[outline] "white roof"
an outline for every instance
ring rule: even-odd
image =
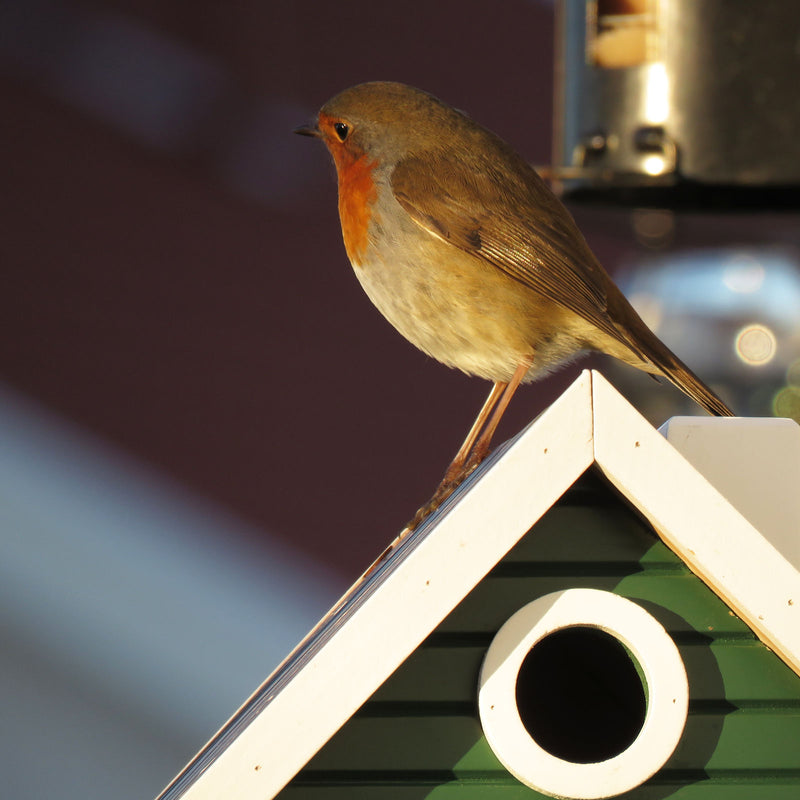
[[[439,510],[370,570],[342,599],[165,792],[162,798],[195,800],[231,796],[246,800],[272,798],[309,760],[592,463],[644,515],[668,546],[744,620],[764,643],[800,675],[800,573],[759,531],[598,373],[587,371],[547,410],[514,439],[499,448]],[[369,658],[357,657],[368,646]]]

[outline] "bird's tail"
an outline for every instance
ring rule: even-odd
[[[713,416],[735,416],[734,412],[687,366],[655,335],[627,302],[623,301],[626,310],[619,309],[627,318],[624,326],[626,343],[641,361],[636,366],[652,374],[663,376]]]
[[[659,368],[659,372],[678,388],[695,401],[710,414],[718,416],[735,416],[734,412],[688,367],[658,339],[653,336],[658,345],[649,360]]]

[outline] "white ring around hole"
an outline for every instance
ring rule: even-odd
[[[660,769],[674,751],[682,735],[688,713],[688,684],[685,667],[675,644],[658,621],[635,602],[609,592],[592,589],[569,589],[544,596],[519,609],[498,631],[484,658],[479,683],[479,713],[485,736],[492,750],[508,771],[524,784],[553,797],[587,800],[614,796],[638,786]],[[518,673],[526,656],[537,642],[558,630],[577,626],[587,626],[602,630],[624,644],[638,663],[646,683],[647,709],[641,732],[630,746],[617,756],[598,763],[574,763],[558,758],[540,747],[524,727],[516,705],[516,686]]]

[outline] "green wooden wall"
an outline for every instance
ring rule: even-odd
[[[283,800],[418,800],[425,797],[435,800],[530,800],[541,796],[508,774],[492,753],[483,736],[477,714],[477,680],[482,659],[496,631],[519,608],[539,596],[564,588],[587,587],[609,590],[638,601],[663,624],[677,644],[687,668],[690,688],[689,718],[680,745],[662,770],[644,785],[623,796],[634,800],[654,800],[667,797],[741,800],[796,800],[800,797],[800,679],[755,638],[751,631],[664,546],[646,523],[595,474],[585,475],[445,620],[278,796]],[[353,658],[370,658],[368,642]]]

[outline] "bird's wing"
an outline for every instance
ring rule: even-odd
[[[488,161],[478,170],[471,170],[464,161],[440,152],[433,151],[404,159],[395,167],[390,181],[395,198],[416,223],[434,235],[475,256],[492,264],[517,281],[591,321],[595,326],[628,344],[609,318],[607,311],[607,276],[592,254],[570,215],[537,174],[521,159],[514,161],[516,180],[510,181]]]

